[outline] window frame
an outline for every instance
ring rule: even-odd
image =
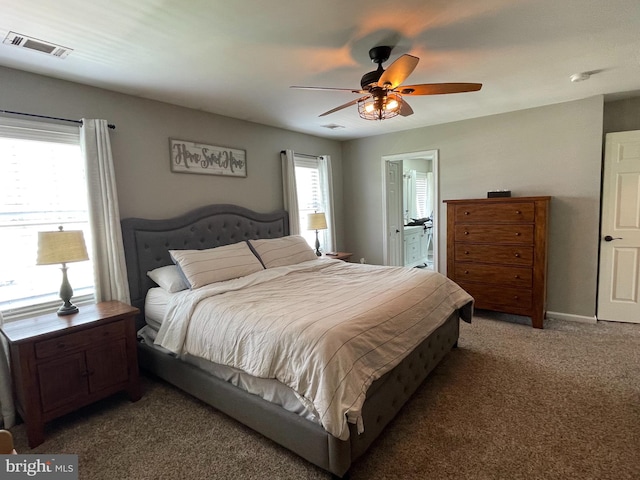
[[[320,241],[320,250],[324,253],[332,251],[336,247],[332,244],[333,232],[333,226],[331,206],[332,202],[330,194],[329,182],[332,180],[327,177],[321,163],[323,160],[321,157],[305,156],[294,153],[294,172],[296,180],[296,194],[298,201],[298,216],[300,224],[300,235],[304,237],[312,248],[315,249],[315,230],[307,230],[307,215],[310,213],[319,212],[325,213],[327,225],[327,229],[318,231],[318,237]],[[301,203],[301,198],[298,172],[298,168],[307,168],[317,171],[318,179],[318,186],[321,198],[317,205],[312,208],[303,207]]]
[[[37,141],[70,145],[77,145],[81,150],[80,131],[78,126],[62,125],[63,124],[0,117],[0,137],[20,140]],[[4,304],[0,304],[0,313],[6,322],[53,312],[59,308],[61,301],[57,292],[60,285],[56,283],[54,292],[38,294],[33,297],[25,297],[14,300],[14,307],[9,299]],[[95,277],[92,272],[91,286],[78,287],[74,293],[73,302],[78,305],[93,303],[95,299]],[[87,203],[86,220],[79,221],[82,225],[86,224],[86,229],[90,232],[89,212]],[[52,222],[41,224],[43,229],[45,224],[50,229]],[[87,248],[91,250],[91,243],[88,237],[87,242]],[[88,187],[85,181],[85,194],[88,195]],[[53,224],[60,224],[59,220],[52,220]],[[60,273],[59,282],[62,283],[62,274]],[[37,222],[34,227],[41,228]],[[36,252],[33,252],[35,264]],[[91,268],[94,267],[90,258]],[[74,184],[76,190],[78,185]],[[73,286],[73,279],[70,280]]]

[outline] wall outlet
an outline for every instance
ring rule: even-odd
[[[366,262],[365,263],[365,259],[363,256],[361,259],[360,257],[360,262],[361,264],[365,264]]]

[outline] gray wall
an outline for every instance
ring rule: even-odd
[[[116,125],[116,130],[110,133],[117,180],[120,213],[122,217],[166,218],[206,204],[215,203],[233,203],[262,212],[283,208],[283,202],[280,151],[287,148],[303,153],[318,155],[331,154],[333,168],[338,248],[343,248],[342,229],[342,163],[340,142],[297,133],[122,94],[11,69],[0,67],[0,109],[75,119],[85,118],[103,118]],[[234,178],[217,176],[171,173],[169,157],[169,137],[243,149],[247,155],[247,178]]]
[[[440,199],[484,197],[490,188],[510,188],[514,195],[552,195],[549,271],[549,311],[589,316],[595,315],[601,151],[603,124],[603,102],[601,97],[351,141],[342,143],[211,114],[10,69],[0,67],[0,108],[67,118],[104,118],[118,127],[111,135],[122,217],[164,218],[209,203],[233,203],[264,212],[282,207],[282,183],[279,151],[287,147],[308,154],[327,154],[332,155],[338,241],[338,249],[354,252],[354,258],[366,257],[368,263],[382,263],[382,155],[440,149]],[[248,175],[246,179],[170,173],[168,142],[170,137],[240,148],[247,150]],[[606,112],[608,130],[640,128],[637,100],[609,103]],[[440,265],[445,266],[445,211],[441,204],[440,243]]]
[[[627,131],[640,130],[640,97],[633,97],[625,99],[605,103],[604,112],[604,133]]]
[[[596,303],[601,157],[603,122],[603,98],[599,96],[578,101],[423,128],[409,131],[345,142],[343,146],[343,163],[344,183],[350,187],[344,191],[345,234],[347,248],[358,258],[365,257],[368,263],[383,263],[382,190],[382,156],[431,149],[439,149],[439,169],[440,199],[484,198],[488,190],[499,188],[510,189],[513,196],[549,195],[553,197],[550,216],[548,310],[559,313],[594,317]],[[446,207],[441,203],[439,228],[440,244],[440,270],[446,270]]]

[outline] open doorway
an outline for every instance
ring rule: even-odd
[[[430,150],[392,155],[382,157],[384,174],[383,179],[383,223],[385,235],[383,241],[383,256],[385,265],[407,266],[431,269],[438,272],[438,231],[437,224],[439,198],[438,191],[438,150]]]

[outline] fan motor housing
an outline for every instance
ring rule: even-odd
[[[379,79],[384,71],[380,65],[379,69],[374,71],[369,72],[363,75],[361,79],[361,87],[366,90],[369,86],[373,85],[377,85]]]
[[[373,84],[377,84],[384,71],[381,64],[388,60],[392,49],[390,46],[378,46],[370,49],[369,54],[371,60],[378,65],[377,70],[369,72],[363,75],[361,79],[361,88],[366,89]]]

